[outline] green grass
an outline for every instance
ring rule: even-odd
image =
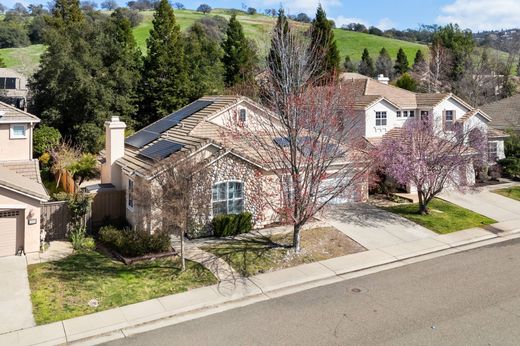
[[[427,215],[418,214],[419,208],[418,204],[402,204],[384,208],[386,210],[397,214],[440,234],[445,234],[465,229],[496,223],[496,221],[492,219],[445,201],[438,199],[434,199],[429,204],[430,213]]]
[[[28,266],[29,279],[35,320],[39,324],[44,324],[134,303],[167,295],[183,292],[193,288],[209,285],[217,283],[217,279],[207,270],[197,263],[187,261],[187,271],[180,272],[180,263],[178,259],[165,259],[141,262],[127,266],[119,262],[114,261],[97,252],[92,251],[74,254],[64,259],[58,261]],[[96,308],[90,307],[87,303],[92,299],[97,299],[100,305]]]
[[[275,235],[270,237],[257,237],[250,239],[231,240],[224,243],[205,247],[204,249],[220,257],[226,261],[243,276],[251,276],[257,274],[327,259],[362,251],[364,248],[334,228],[325,227],[302,231],[301,245],[302,249],[300,254],[296,255],[291,247],[292,243],[292,233]]]
[[[19,48],[6,48],[0,49],[0,55],[3,59],[7,67],[15,69],[20,72],[26,75],[32,74],[35,70],[39,62],[40,57],[44,50],[44,46],[40,44]]]
[[[515,186],[515,187],[500,189],[492,191],[493,192],[509,198],[514,199],[520,201],[520,186]]]

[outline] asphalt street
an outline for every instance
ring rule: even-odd
[[[317,288],[167,327],[109,343],[109,345],[520,345],[520,240],[514,240],[469,251],[425,261],[330,285]]]

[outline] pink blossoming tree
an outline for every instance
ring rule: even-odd
[[[384,137],[382,142],[378,148],[376,156],[385,173],[401,185],[411,185],[416,186],[419,200],[419,213],[428,214],[428,203],[448,186],[462,190],[470,185],[473,181],[474,176],[473,163],[482,161],[485,154],[482,143],[487,143],[486,135],[477,128],[466,128],[461,124],[457,124],[449,131],[433,126],[430,120],[410,119],[403,128],[394,129]]]

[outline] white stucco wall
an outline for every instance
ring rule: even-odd
[[[396,116],[396,108],[386,101],[382,100],[371,107],[365,111],[365,135],[367,138],[380,137],[390,130],[395,127],[401,127],[405,120],[398,120]],[[376,112],[387,112],[387,126],[376,126]]]

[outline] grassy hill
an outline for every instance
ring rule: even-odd
[[[368,49],[372,57],[376,59],[381,48],[385,47],[389,52],[392,58],[395,58],[400,47],[404,49],[411,63],[417,50],[421,49],[427,52],[427,47],[424,45],[366,34],[336,29],[335,35],[342,60],[347,53],[353,61],[359,61],[364,48]],[[44,45],[33,45],[28,47],[0,49],[0,54],[8,66],[28,75],[36,69],[40,56],[44,49]],[[256,41],[259,47],[261,54],[265,54],[269,46],[269,34],[276,19],[260,14],[252,15],[238,14],[237,19],[242,23],[246,36]],[[146,53],[146,40],[152,27],[153,11],[143,11],[142,14],[144,18],[141,24],[134,29],[134,36],[143,53]],[[203,14],[192,10],[175,10],[176,18],[182,30],[186,30],[194,21],[204,16]],[[212,11],[210,15],[219,15],[229,19],[229,11],[216,9]],[[294,23],[304,28],[306,24]]]

